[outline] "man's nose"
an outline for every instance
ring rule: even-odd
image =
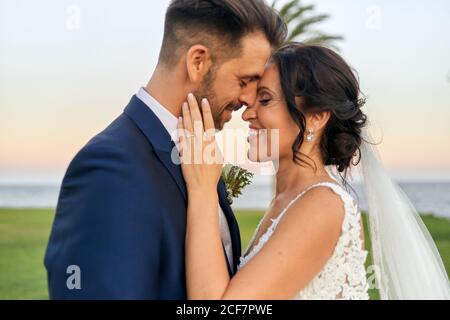
[[[257,82],[255,81],[247,85],[247,87],[243,90],[241,95],[239,99],[242,105],[251,106],[252,106],[256,103],[257,93]]]

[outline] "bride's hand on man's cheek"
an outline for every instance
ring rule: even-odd
[[[211,190],[216,191],[223,164],[223,159],[215,139],[215,129],[214,122],[210,106],[208,100],[203,98],[200,108],[194,95],[189,94],[187,101],[182,107],[182,116],[179,120],[178,124],[180,156],[183,174],[188,188],[192,193],[198,191],[202,193]]]

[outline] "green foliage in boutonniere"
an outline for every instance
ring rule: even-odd
[[[233,199],[239,197],[242,193],[243,189],[247,186],[251,184],[251,181],[254,175],[250,172],[240,167],[231,165],[226,165],[222,172],[222,178],[225,184],[227,192],[227,200],[230,205],[233,203]]]

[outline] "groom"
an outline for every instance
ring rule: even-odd
[[[180,167],[171,161],[171,152],[174,147],[171,137],[177,126],[177,119],[181,114],[181,107],[189,92],[199,98],[207,97],[211,104],[216,126],[220,130],[231,118],[232,112],[244,105],[251,105],[255,102],[257,81],[261,77],[272,50],[284,40],[286,27],[279,16],[262,0],[172,0],[166,14],[164,38],[157,67],[147,86],[134,95],[122,114],[108,127],[88,143],[71,162],[62,184],[55,218],[45,257],[50,297],[54,299],[186,299],[185,266],[186,190]],[[239,230],[231,208],[227,203],[224,185],[220,181],[218,188],[223,245],[231,276],[237,271],[241,248]]]

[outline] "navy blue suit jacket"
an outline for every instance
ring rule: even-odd
[[[185,268],[185,243],[187,200],[186,189],[180,166],[172,162],[171,155],[174,145],[163,125],[151,110],[141,100],[134,96],[122,115],[92,140],[78,153],[69,166],[62,184],[52,230],[45,257],[50,299],[186,299]],[[229,271],[231,276],[236,272],[241,252],[239,229],[232,211],[226,200],[225,185],[220,181],[218,188],[220,204],[229,224],[232,241],[234,266]],[[67,280],[72,275],[69,266],[79,266],[79,289],[67,285]]]

